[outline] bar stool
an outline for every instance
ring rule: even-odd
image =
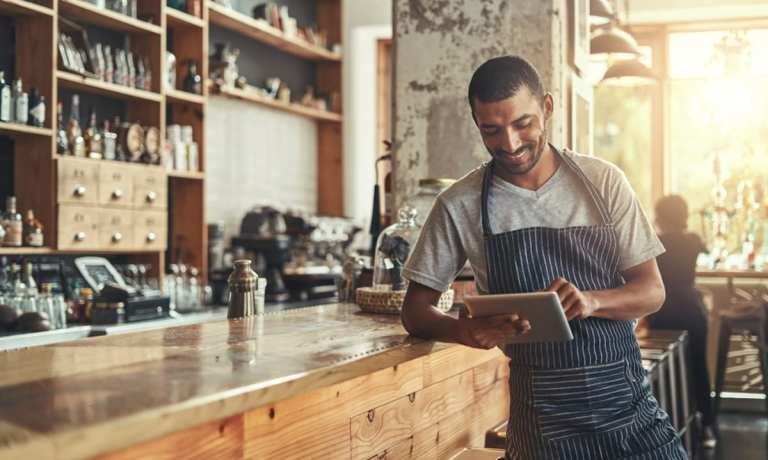
[[[450,458],[450,460],[503,460],[505,454],[504,450],[497,449],[477,448],[466,448]]]
[[[768,358],[767,354],[768,350],[768,306],[762,302],[749,308],[744,307],[730,311],[722,312],[720,320],[720,327],[718,335],[718,343],[714,405],[713,410],[716,418],[720,408],[721,395],[724,385],[731,334],[738,331],[743,333],[756,335],[758,340],[757,346],[760,363],[764,394],[766,395],[766,408],[768,412]]]

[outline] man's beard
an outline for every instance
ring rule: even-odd
[[[540,159],[547,144],[544,136],[542,135],[538,150],[535,143],[528,143],[520,147],[513,152],[509,152],[501,148],[497,148],[492,151],[488,150],[491,155],[496,161],[497,165],[500,164],[503,169],[510,174],[521,175],[525,174],[534,168]],[[530,154],[529,160],[521,164],[515,164],[513,158],[519,154],[525,155]]]

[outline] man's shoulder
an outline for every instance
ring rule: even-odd
[[[591,155],[581,154],[564,148],[564,154],[574,161],[574,162],[584,173],[589,180],[594,184],[598,186],[606,186],[610,187],[624,181],[624,173],[619,167],[607,160]]]

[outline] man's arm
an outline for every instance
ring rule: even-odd
[[[605,290],[589,291],[580,291],[567,280],[559,278],[554,281],[547,290],[558,293],[568,320],[575,319],[583,319],[591,316],[616,320],[634,320],[658,311],[665,299],[665,291],[655,258],[654,258],[621,272],[627,283],[619,287]]]
[[[426,339],[457,343],[476,348],[489,349],[507,343],[510,337],[516,336],[527,332],[530,328],[529,322],[514,315],[509,315],[480,318],[455,318],[439,311],[434,306],[439,300],[441,293],[424,285],[411,281],[407,290],[401,314],[401,319],[405,328],[411,335]]]

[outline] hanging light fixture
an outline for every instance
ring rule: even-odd
[[[617,61],[608,67],[600,83],[605,84],[627,86],[637,86],[657,83],[658,78],[650,68],[644,64],[639,59],[635,58],[634,59],[622,60]]]
[[[606,0],[590,0],[589,20],[592,24],[599,25],[605,24],[611,22],[615,14],[612,5]]]
[[[602,28],[590,39],[590,54],[597,55],[605,54],[615,58],[624,59],[635,57],[641,54],[636,40],[628,33],[621,29],[612,22]]]

